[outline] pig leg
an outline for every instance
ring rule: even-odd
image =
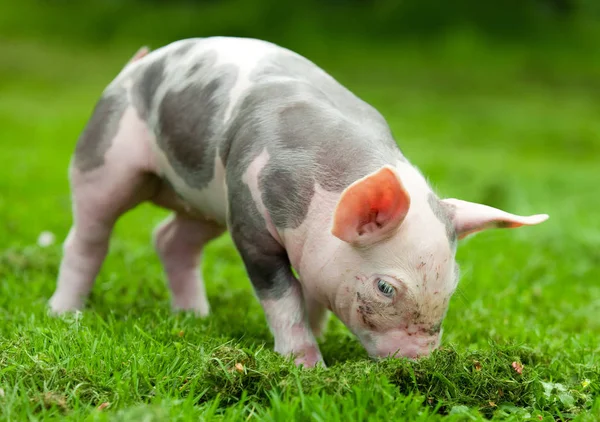
[[[194,311],[198,316],[205,316],[209,314],[209,305],[206,295],[200,265],[202,248],[205,244],[219,235],[225,230],[221,227],[208,221],[190,218],[182,214],[176,214],[163,222],[154,232],[154,244],[164,268],[172,294],[172,305],[174,309]]]
[[[291,271],[290,263],[284,250],[272,238],[267,235],[250,231],[245,235],[244,228],[240,228],[234,223],[232,229],[232,237],[242,257],[247,271],[264,311],[269,326],[274,337],[275,351],[285,356],[294,356],[296,364],[312,367],[319,363],[323,364],[323,359],[311,329],[305,306],[302,287]]]
[[[268,214],[264,215],[259,210],[263,205],[258,185],[260,170],[260,161],[249,167],[241,175],[238,163],[245,149],[231,149],[229,159],[230,165],[227,170],[228,192],[228,224],[232,239],[241,256],[254,289],[264,311],[266,319],[274,338],[275,351],[285,356],[294,356],[296,364],[311,367],[324,362],[310,326],[301,285],[293,273],[287,252],[276,238],[277,234]]]
[[[106,171],[102,168],[92,174],[86,174],[76,170],[72,171],[72,182],[74,223],[63,246],[63,258],[60,266],[57,287],[50,301],[51,310],[56,314],[81,309],[92,288],[108,249],[111,232],[118,217],[144,200],[149,198],[152,192],[152,184],[146,177],[131,170],[122,173]]]
[[[49,304],[52,311],[58,313],[81,309],[92,287],[108,249],[110,233],[118,217],[141,202],[149,199],[155,194],[159,180],[151,173],[148,143],[149,133],[145,123],[140,120],[135,110],[128,106],[124,90],[107,91],[98,103],[90,120],[78,142],[70,172],[74,223],[64,245],[63,258],[60,265],[57,286]]]
[[[319,348],[311,329],[302,294],[302,289],[298,281],[289,270],[289,266],[283,259],[275,268],[265,271],[252,264],[247,266],[251,278],[255,286],[264,282],[264,276],[268,274],[268,280],[275,285],[276,292],[257,289],[257,293],[264,311],[269,326],[274,337],[275,351],[285,356],[291,355],[295,357],[295,364],[312,367],[319,363],[324,364]]]

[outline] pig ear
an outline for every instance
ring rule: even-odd
[[[389,235],[400,225],[408,212],[410,204],[410,197],[393,167],[386,165],[379,170],[356,181],[343,191],[335,210],[333,219],[332,234],[346,242],[358,245],[364,245],[372,243]]]
[[[540,214],[529,216],[522,216],[511,214],[495,208],[488,206],[456,199],[445,199],[441,202],[445,204],[451,216],[458,238],[461,239],[471,234],[491,228],[514,228],[526,225],[536,225],[542,223],[550,217],[546,214]]]

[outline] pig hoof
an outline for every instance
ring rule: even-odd
[[[208,306],[183,306],[173,305],[172,308],[174,313],[188,313],[192,314],[197,317],[201,317],[201,318],[209,316],[210,310]]]
[[[209,315],[210,311],[210,305],[205,295],[191,294],[185,295],[179,294],[172,297],[171,305],[174,312],[181,313],[191,313],[198,317],[205,317]]]
[[[322,368],[326,368],[326,366],[322,358],[316,359],[308,359],[304,357],[300,358],[296,358],[294,362],[295,362],[296,366],[300,367],[301,366],[305,368],[313,368],[317,366],[318,365],[324,367]]]
[[[326,366],[320,353],[317,348],[312,348],[305,351],[295,353],[295,361],[296,366],[302,366],[306,368],[312,368],[318,365],[320,365],[326,369]]]
[[[83,303],[79,301],[75,301],[54,296],[53,296],[48,303],[49,307],[49,314],[55,316],[61,315],[62,314],[81,311],[83,307]]]

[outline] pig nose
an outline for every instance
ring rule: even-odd
[[[399,355],[410,359],[418,359],[419,357],[423,357],[429,354],[429,349],[427,348],[413,347],[409,347],[402,350],[400,350]]]
[[[432,340],[423,343],[409,344],[403,344],[399,349],[383,348],[378,351],[377,356],[382,358],[389,357],[406,358],[414,360],[420,358],[428,356],[438,345],[437,341]]]
[[[425,356],[429,354],[430,350],[429,348],[423,348],[416,346],[405,346],[397,350],[392,350],[388,349],[384,350],[380,350],[376,355],[380,358],[386,358],[390,357],[401,358],[407,358],[412,360],[420,358]]]

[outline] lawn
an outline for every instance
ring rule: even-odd
[[[53,291],[64,238],[71,223],[67,167],[74,144],[100,92],[139,45],[123,43],[100,49],[20,40],[0,42],[0,420],[52,419],[91,420],[322,420],[478,420],[486,418],[517,420],[598,420],[600,416],[600,200],[600,64],[596,58],[568,50],[482,45],[458,39],[442,45],[426,47],[336,48],[334,52],[308,46],[300,50],[385,114],[404,153],[427,175],[440,194],[489,204],[518,214],[549,213],[551,219],[539,227],[486,232],[463,243],[458,254],[463,276],[445,321],[442,347],[430,357],[416,362],[397,360],[371,361],[354,337],[333,317],[321,347],[328,369],[301,370],[272,351],[272,338],[228,234],[208,246],[203,269],[213,313],[206,319],[171,313],[163,273],[150,243],[150,231],[167,213],[145,204],[119,220],[110,251],[85,312],[61,318],[47,317],[46,303]],[[56,235],[56,243],[42,248],[36,241],[44,230]]]

